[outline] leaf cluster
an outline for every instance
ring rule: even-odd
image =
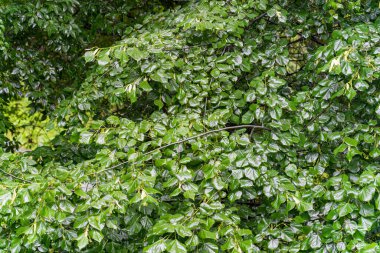
[[[51,49],[44,51],[21,51],[45,55],[50,61],[55,54],[61,55],[50,65],[58,69],[63,56],[74,56],[61,71],[73,70],[79,78],[65,96],[48,89],[62,90],[61,83],[73,79],[54,73],[55,81],[51,83],[45,71],[34,62],[34,70],[2,74],[0,81],[6,83],[13,74],[13,90],[33,92],[30,79],[40,83],[42,95],[60,94],[61,100],[57,103],[46,100],[51,109],[52,120],[64,130],[51,142],[24,155],[0,149],[1,182],[0,187],[0,250],[16,252],[80,251],[89,252],[374,252],[379,252],[377,217],[380,211],[379,123],[380,115],[380,13],[377,1],[278,1],[258,0],[202,1],[184,2],[168,9],[161,7],[139,11],[134,22],[124,20],[137,9],[129,7],[117,14],[110,14],[113,20],[97,18],[87,7],[92,28],[76,25],[76,8],[87,3],[72,1],[46,2],[51,10],[67,3],[74,11],[48,13],[54,17],[50,22],[66,21],[50,33],[44,25],[49,20],[29,24],[34,8],[9,6],[6,13],[26,11],[26,21],[16,28],[22,33],[13,31],[13,39],[24,37],[31,27],[39,31],[36,42]],[[114,32],[120,37],[109,43],[82,43],[93,30],[109,35]],[[21,71],[26,55],[11,55],[6,67],[15,66]],[[56,48],[61,42],[68,47],[67,51]],[[110,10],[118,6],[116,0],[114,4],[108,3]]]

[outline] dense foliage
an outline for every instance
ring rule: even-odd
[[[380,7],[378,1],[311,0],[307,1],[265,0],[133,1],[5,0],[0,6],[0,252],[216,252],[379,252],[380,176]],[[55,130],[45,138],[35,129]],[[20,109],[11,109],[19,103],[26,104]]]

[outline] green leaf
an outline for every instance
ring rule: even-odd
[[[128,55],[134,59],[134,60],[139,61],[147,56],[146,55],[146,54],[141,51],[137,48],[128,48],[126,51],[127,55]]]
[[[343,61],[342,66],[342,73],[347,76],[348,75],[352,75],[353,71],[353,67],[349,62]]]
[[[110,59],[108,55],[109,54],[104,53],[99,57],[98,58],[98,63],[100,66],[104,66],[110,63]]]
[[[378,118],[380,118],[380,103],[376,108],[375,113],[376,113]]]
[[[139,84],[139,87],[146,92],[152,91],[153,90],[152,88],[146,80],[145,80],[143,81]]]
[[[298,171],[297,173],[297,168],[295,164],[290,164],[285,168],[285,172],[288,176],[292,178],[296,178]]]
[[[252,103],[250,102],[252,102],[256,99],[256,95],[255,91],[251,90],[252,91],[248,91],[246,94],[246,102]]]
[[[344,144],[342,144],[336,148],[335,148],[333,152],[335,156],[336,155],[338,155],[336,154],[341,153],[345,151],[347,147],[347,145],[343,143]]]
[[[279,245],[279,240],[277,239],[273,239],[269,241],[268,245],[268,249],[273,250],[277,249]]]
[[[379,247],[378,243],[370,243],[372,244],[368,244],[364,246],[364,247],[359,250],[359,253],[374,253],[378,252],[380,248]]]
[[[377,210],[380,210],[380,196],[379,194],[375,201],[375,205]]]
[[[245,124],[249,124],[253,122],[254,118],[254,113],[251,111],[247,111],[242,117],[242,123]]]
[[[90,233],[89,233],[91,238],[96,241],[100,243],[103,239],[104,237],[100,232],[96,231],[90,231]]]
[[[219,69],[215,69],[217,68],[213,69],[211,72],[211,75],[212,77],[217,78],[219,77],[220,73]]]
[[[344,137],[343,141],[347,144],[347,145],[356,147],[358,143],[358,141],[352,138],[348,137]]]
[[[346,91],[346,95],[349,100],[351,100],[356,96],[357,92],[351,87],[347,90]]]
[[[341,205],[338,208],[338,213],[339,217],[343,217],[347,215],[348,214],[352,213],[355,209],[355,206],[353,204],[347,203],[345,203]]]
[[[367,202],[372,200],[374,196],[376,189],[374,186],[366,186],[368,187],[364,187],[360,192],[359,194],[359,198],[362,202],[363,201]]]
[[[206,244],[205,242],[202,248],[202,252],[209,253],[218,253],[219,251],[219,250],[218,246],[212,243],[207,242]]]
[[[310,239],[309,243],[311,248],[313,249],[317,249],[321,247],[322,245],[321,239],[319,235],[313,233],[310,238]]]
[[[372,149],[369,155],[373,158],[376,158],[380,156],[380,149],[379,148],[376,148]]]
[[[86,131],[84,133],[83,131],[80,135],[80,143],[87,144],[89,144],[92,136],[93,136],[93,133]]]
[[[278,88],[286,84],[286,81],[282,79],[274,77],[270,77],[269,81],[268,82],[269,87],[274,88]]]
[[[156,99],[155,101],[154,99],[154,104],[160,109],[162,109],[164,104],[163,103],[161,100],[162,99]]]
[[[86,62],[90,62],[94,61],[95,57],[97,51],[96,50],[94,51],[86,51],[84,55],[85,60]]]
[[[167,248],[164,240],[159,240],[151,245],[144,247],[144,248],[143,252],[150,253],[160,253],[165,251],[166,249]]]
[[[249,179],[254,181],[255,180],[259,177],[259,175],[257,171],[255,169],[251,168],[246,168],[244,171],[245,176]]]
[[[199,245],[199,240],[198,236],[194,235],[192,236],[186,241],[186,245],[190,247],[194,247]]]
[[[200,234],[198,234],[200,238],[205,239],[210,239],[217,240],[219,237],[218,233],[216,232],[207,231],[203,229],[198,233]]]
[[[298,209],[302,212],[313,210],[313,204],[305,201],[300,201],[298,208]]]
[[[7,204],[12,198],[12,194],[10,192],[6,191],[0,190],[0,208],[1,208]]]
[[[80,250],[84,248],[88,245],[89,241],[87,236],[87,232],[85,232],[81,234],[77,237],[76,241],[77,239],[77,245]]]
[[[168,252],[185,253],[187,252],[185,245],[184,245],[180,242],[177,240],[173,240],[168,243],[167,244],[167,248]]]
[[[188,228],[184,226],[180,225],[178,227],[177,225],[175,229],[177,233],[177,234],[182,237],[189,237],[193,235],[191,230]]]
[[[59,205],[59,208],[64,211],[68,213],[73,213],[75,209],[75,206],[70,202],[66,200],[67,201],[61,201]]]
[[[105,224],[101,222],[101,217],[99,216],[92,216],[88,218],[88,221],[91,226],[99,230],[100,232],[103,229]]]
[[[368,83],[366,81],[362,80],[358,80],[355,84],[356,85],[354,85],[356,89],[360,91],[364,91],[368,89],[369,87]]]

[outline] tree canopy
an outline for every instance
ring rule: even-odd
[[[0,252],[322,252],[379,252],[380,176],[380,7],[377,0],[346,1],[342,0],[224,0],[154,1],[90,0],[3,0],[0,4]]]

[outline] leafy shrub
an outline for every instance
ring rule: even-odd
[[[104,29],[108,35],[114,25],[124,28],[119,39],[81,51],[91,43],[83,42],[91,29],[70,29],[62,24],[60,32],[43,37],[68,46],[76,43],[75,53],[59,51],[60,55],[73,55],[73,59],[61,70],[76,74],[71,78],[58,74],[52,83],[43,75],[15,73],[12,79],[14,93],[4,93],[7,98],[29,93],[37,109],[39,101],[34,88],[26,80],[40,81],[41,93],[49,110],[42,111],[64,129],[54,140],[28,154],[0,151],[1,186],[0,191],[0,248],[5,252],[71,252],[80,250],[93,252],[379,252],[377,218],[380,208],[379,181],[380,57],[380,29],[379,8],[377,1],[276,1],[258,0],[204,1],[177,2],[170,8],[140,4],[145,7],[127,10],[136,18],[135,23],[117,18],[115,22],[97,21],[96,27],[104,22]],[[43,68],[58,67],[58,63],[43,62]],[[5,4],[6,11],[25,8]],[[9,83],[10,73],[5,73],[0,82]],[[70,14],[66,21],[70,24],[77,20]],[[49,50],[45,56],[49,60],[55,53]],[[58,94],[61,100],[51,101],[50,97]],[[68,29],[74,33],[66,38],[58,37],[68,33]],[[77,7],[86,4],[68,1]],[[19,43],[24,34],[10,43]],[[19,66],[13,55],[9,60]],[[83,55],[81,60],[74,55]]]

